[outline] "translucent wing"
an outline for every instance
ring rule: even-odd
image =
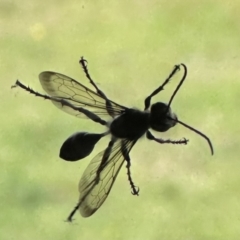
[[[79,186],[80,195],[78,207],[82,216],[85,217],[91,216],[95,211],[97,211],[106,199],[116,179],[117,175],[121,168],[124,162],[125,158],[124,156],[128,155],[131,149],[136,141],[131,141],[125,139],[121,140],[111,140],[107,148],[96,156],[90,163],[86,169],[80,181]]]
[[[40,73],[39,78],[41,84],[43,88],[50,96],[59,98],[64,99],[69,102],[73,105],[77,107],[81,107],[90,111],[98,115],[110,115],[114,117],[121,114],[127,108],[107,99],[107,101],[101,96],[97,93],[86,87],[80,83],[73,79],[69,77],[59,73],[47,71]],[[79,117],[86,117],[84,114],[71,108],[67,106],[63,106],[60,102],[52,101],[54,105],[66,112],[72,115]]]

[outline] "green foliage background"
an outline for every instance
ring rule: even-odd
[[[172,240],[225,239],[240,239],[240,162],[239,157],[240,129],[239,125],[240,87],[239,55],[240,43],[240,28],[239,1],[206,0],[194,1],[163,0],[133,1],[74,1],[16,1],[0,0],[0,124],[1,128],[0,141],[0,208],[0,239],[4,240],[15,239],[34,240],[51,239],[66,240],[79,239],[168,239]],[[84,160],[74,163],[64,162],[58,158],[59,147],[68,136],[77,131],[101,132],[106,130],[92,122],[75,118],[55,108],[51,103],[32,96],[18,88],[10,89],[11,85],[18,79],[43,93],[37,77],[41,71],[48,70],[60,72],[81,81],[85,85],[90,86],[78,64],[78,59],[83,55],[89,62],[89,69],[92,76],[109,97],[122,104],[142,108],[144,99],[151,91],[162,83],[174,64],[184,62],[189,70],[187,80],[174,101],[172,107],[180,119],[202,131],[210,137],[215,147],[215,155],[211,156],[206,142],[196,134],[179,125],[160,136],[164,138],[179,139],[183,137],[190,139],[188,146],[162,146],[142,138],[131,153],[133,178],[137,186],[141,188],[140,196],[135,198],[131,195],[125,167],[121,171],[109,197],[100,210],[87,220],[77,215],[73,225],[63,222],[78,200],[77,184],[83,171],[93,156],[107,145],[108,139],[102,140],[91,156]],[[173,81],[153,101],[167,101],[177,83]]]

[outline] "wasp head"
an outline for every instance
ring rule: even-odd
[[[170,128],[175,126],[177,122],[173,120],[177,120],[177,118],[176,114],[172,112],[171,108],[166,104],[161,102],[157,102],[151,106],[150,117],[150,125],[153,130],[161,132],[165,132],[166,131]]]

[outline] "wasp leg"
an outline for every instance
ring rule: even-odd
[[[166,140],[159,138],[155,138],[155,136],[149,131],[147,131],[146,136],[149,140],[153,140],[161,144],[169,143],[174,144],[185,144],[185,145],[187,144],[189,140],[188,140],[185,138],[184,138],[181,140],[172,140],[168,139]]]
[[[127,172],[128,180],[130,184],[132,191],[130,192],[134,195],[138,195],[137,196],[139,195],[139,191],[140,191],[139,187],[135,186],[135,185],[132,179],[131,174],[130,168],[131,166],[131,160],[129,154],[129,153],[126,149],[124,144],[122,144],[122,146],[121,150],[124,157],[127,162],[126,169],[127,167]]]
[[[115,117],[114,116],[112,109],[112,105],[108,98],[107,97],[104,93],[104,92],[100,90],[92,79],[88,71],[87,64],[86,65],[87,61],[87,60],[82,57],[81,58],[79,61],[79,62],[81,65],[87,78],[88,78],[90,82],[94,87],[96,91],[102,98],[106,100],[106,108],[108,113],[111,117]]]
[[[18,86],[27,91],[31,94],[32,94],[38,97],[42,97],[42,98],[56,102],[59,102],[64,108],[64,106],[72,108],[72,109],[82,113],[87,116],[87,117],[93,121],[101,124],[102,125],[107,125],[107,122],[99,117],[99,116],[88,110],[81,107],[77,107],[72,104],[66,100],[62,98],[55,97],[51,97],[47,95],[39,93],[35,91],[29,87],[26,86],[19,81],[17,80],[15,84],[17,86]]]
[[[132,179],[131,174],[130,168],[131,164],[130,159],[125,161],[127,161],[126,169],[127,168],[128,181],[129,181],[132,191],[130,192],[134,195],[140,196],[139,195],[140,188],[136,186],[135,185]]]
[[[164,90],[164,86],[168,83],[175,73],[180,70],[180,65],[175,65],[174,68],[168,77],[161,86],[160,86],[156,89],[146,98],[144,104],[145,102],[145,109],[143,110],[146,110],[150,107],[151,103],[151,98],[157,94],[161,91]]]
[[[83,175],[82,179],[81,179],[79,184],[81,185],[81,182],[84,177],[89,177],[89,178],[84,184],[81,189],[80,192],[82,191],[83,196],[80,195],[80,197],[79,201],[69,215],[67,219],[68,222],[72,222],[73,221],[73,217],[77,211],[81,206],[84,202],[86,198],[90,195],[100,180],[100,174],[104,169],[105,168],[108,161],[113,147],[116,140],[114,139],[112,139],[109,143],[107,148],[106,148],[102,157],[101,162],[93,178],[90,177],[88,175],[86,176]],[[100,156],[102,155],[97,155],[97,157]]]

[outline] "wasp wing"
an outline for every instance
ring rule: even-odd
[[[86,87],[80,83],[73,79],[69,77],[59,73],[47,71],[40,73],[39,78],[41,84],[43,88],[50,96],[58,98],[63,99],[76,107],[80,107],[88,110],[94,113],[99,116],[100,115],[110,115],[114,117],[121,114],[127,108],[116,103],[108,99],[103,98],[101,95]],[[54,105],[66,112],[72,115],[83,118],[86,117],[84,114],[68,106],[61,104],[62,102],[52,101]]]
[[[113,185],[126,157],[134,145],[136,141],[130,141],[126,139],[120,140],[114,140],[110,141],[108,147],[103,151],[98,154],[90,163],[84,172],[82,177],[79,183],[79,189],[80,195],[78,207],[82,216],[87,217],[91,216],[94,212],[98,210],[105,200],[110,192]]]

